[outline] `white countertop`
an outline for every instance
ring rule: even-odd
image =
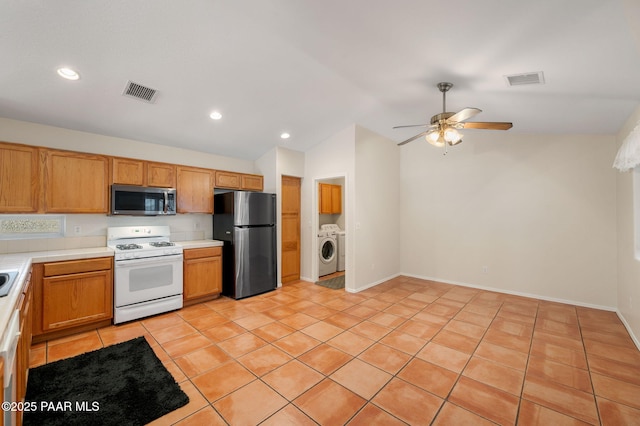
[[[106,247],[96,247],[94,248],[86,248],[50,251],[28,252],[12,254],[0,255],[0,271],[18,270],[19,273],[8,295],[0,298],[0,337],[3,337],[12,313],[16,307],[26,279],[33,263],[40,263],[114,256],[114,251]],[[216,240],[197,240],[193,241],[175,241],[185,249],[222,246],[224,242]]]
[[[4,335],[6,327],[17,304],[24,285],[33,263],[37,263],[101,257],[110,256],[114,256],[114,251],[106,247],[100,247],[96,248],[89,248],[47,251],[18,253],[14,254],[0,255],[0,271],[18,270],[18,275],[9,293],[4,297],[0,297],[0,336]]]
[[[199,248],[210,247],[214,247],[223,246],[224,242],[217,240],[196,240],[194,241],[176,241],[176,243],[181,245],[185,249]]]

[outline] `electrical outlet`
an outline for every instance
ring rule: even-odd
[[[489,269],[488,266],[483,266],[482,268],[482,272],[484,273],[488,273]]]
[[[79,226],[74,226],[74,233],[76,234],[80,234],[81,232],[81,227]]]

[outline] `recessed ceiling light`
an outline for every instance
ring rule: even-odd
[[[221,112],[215,111],[210,114],[210,118],[214,120],[218,120],[222,118],[222,114],[220,113]]]
[[[58,75],[66,79],[71,80],[78,80],[80,77],[78,73],[74,70],[70,68],[64,67],[57,69],[57,71]]]
[[[290,134],[285,132],[286,133],[283,133],[279,136],[283,139],[287,139],[290,138]]]

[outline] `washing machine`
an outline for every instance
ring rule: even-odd
[[[318,275],[322,276],[334,273],[337,271],[337,262],[338,256],[336,230],[330,230],[326,225],[322,225],[318,235],[319,272]]]
[[[340,228],[338,224],[327,224],[321,226],[321,231],[327,231],[333,234],[335,234],[337,243],[337,264],[336,271],[340,272],[345,271],[346,267],[346,256],[345,235],[345,231]]]

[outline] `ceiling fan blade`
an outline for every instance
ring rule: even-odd
[[[477,108],[472,108],[468,107],[461,110],[453,115],[447,119],[447,121],[454,122],[459,122],[464,121],[482,112],[483,111]]]
[[[421,124],[419,125],[408,125],[394,126],[393,129],[403,128],[418,127],[424,127],[431,126],[428,124]]]
[[[397,144],[399,145],[397,146],[401,146],[406,144],[427,134],[429,132],[425,131],[406,140]]]
[[[466,122],[462,124],[465,129],[479,129],[500,130],[507,130],[513,127],[512,123],[508,122]]]

